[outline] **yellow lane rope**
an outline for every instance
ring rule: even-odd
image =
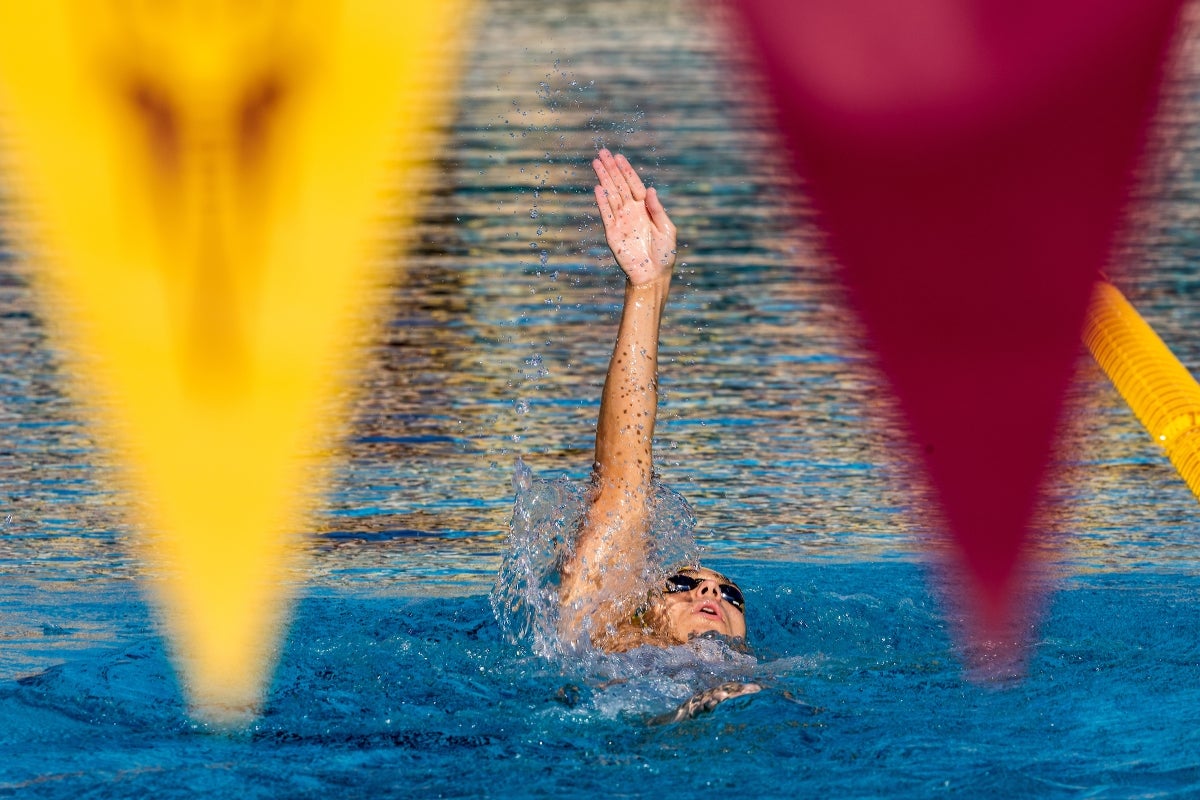
[[[1086,319],[1083,340],[1093,356],[1150,434],[1165,450],[1171,461],[1194,494],[1200,499],[1200,385],[1120,292],[1110,282],[1098,282]]]

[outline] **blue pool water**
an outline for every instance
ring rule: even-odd
[[[391,280],[388,322],[373,334],[335,479],[310,533],[306,562],[293,578],[297,601],[263,713],[243,731],[214,731],[187,717],[154,615],[139,589],[148,570],[126,548],[129,529],[109,462],[70,401],[29,280],[36,265],[18,257],[0,202],[0,796],[91,798],[220,795],[272,797],[662,796],[710,789],[749,796],[1186,797],[1200,794],[1197,597],[1200,569],[1197,502],[1082,350],[1052,487],[1061,504],[1038,527],[1048,545],[1044,594],[1026,625],[1027,661],[978,680],[964,670],[949,587],[921,559],[929,541],[886,402],[830,269],[814,252],[811,229],[792,223],[793,185],[749,81],[736,72],[715,4],[618,0],[603,4],[492,0],[472,37],[474,43],[416,247]],[[659,188],[681,232],[683,253],[663,332],[663,401],[656,460],[661,479],[690,503],[705,562],[735,577],[748,594],[751,662],[710,651],[604,661],[547,658],[530,638],[509,639],[489,597],[505,556],[517,458],[545,478],[584,479],[620,286],[592,218],[588,159],[599,143],[625,150]],[[1128,296],[1188,366],[1200,367],[1200,283],[1195,212],[1200,190],[1194,57],[1184,60],[1165,119],[1169,179],[1151,194],[1120,257]],[[649,725],[695,691],[728,678],[755,680],[765,688],[684,723]]]
[[[250,796],[552,796],[581,792],[637,797],[705,788],[745,791],[758,796],[884,796],[1193,797],[1200,778],[1195,710],[1200,702],[1200,624],[1194,611],[1196,577],[1153,573],[1081,576],[1061,587],[1047,608],[1023,680],[995,686],[965,682],[938,606],[930,600],[918,567],[895,562],[777,564],[743,561],[718,564],[747,585],[757,663],[750,671],[765,691],[728,702],[706,716],[668,726],[649,726],[647,720],[679,702],[674,684],[661,673],[606,687],[599,676],[550,662],[504,640],[485,598],[380,598],[336,592],[311,594],[302,600],[262,717],[237,735],[207,731],[187,721],[160,641],[147,631],[0,688],[0,792],[36,797],[180,796],[212,790]],[[107,614],[145,617],[145,608],[128,601],[111,603]]]

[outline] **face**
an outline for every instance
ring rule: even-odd
[[[685,591],[665,592],[656,599],[656,603],[660,603],[669,633],[673,639],[685,643],[691,636],[708,631],[713,631],[731,637],[746,637],[746,626],[743,611],[721,597],[720,583],[731,584],[730,580],[711,570],[701,568],[680,570],[681,574],[697,579],[701,582],[693,589]]]

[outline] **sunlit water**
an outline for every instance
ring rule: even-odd
[[[0,793],[61,797],[176,796],[207,789],[248,796],[557,796],[590,792],[629,797],[710,788],[746,795],[1128,797],[1187,796],[1200,791],[1196,501],[1083,351],[1055,489],[1065,502],[1046,524],[1058,545],[1054,586],[1030,628],[1025,679],[982,684],[966,680],[952,634],[955,622],[918,557],[925,534],[907,489],[897,428],[810,232],[792,223],[785,160],[708,4],[495,1],[472,34],[474,44],[414,255],[395,267],[388,325],[373,334],[341,466],[314,530],[293,621],[263,715],[241,734],[211,732],[188,719],[124,540],[126,529],[105,459],[67,399],[21,257],[10,242],[0,252]],[[505,548],[518,456],[542,478],[584,480],[621,289],[591,209],[589,157],[599,143],[625,151],[659,189],[681,232],[683,252],[664,331],[659,475],[692,505],[705,558],[747,589],[752,660],[717,665],[681,654],[607,664],[546,658],[531,635],[511,642],[488,601]],[[1174,147],[1166,181],[1133,227],[1126,293],[1187,365],[1200,365],[1197,207],[1200,158],[1191,144],[1195,81],[1185,62],[1164,127]],[[765,689],[684,723],[648,725],[691,692],[732,675],[761,682]]]

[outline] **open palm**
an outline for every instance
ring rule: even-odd
[[[642,285],[671,272],[676,257],[676,230],[653,188],[647,189],[634,169],[622,155],[615,155],[603,148],[592,164],[600,185],[594,187],[607,241],[623,271],[633,285]]]

